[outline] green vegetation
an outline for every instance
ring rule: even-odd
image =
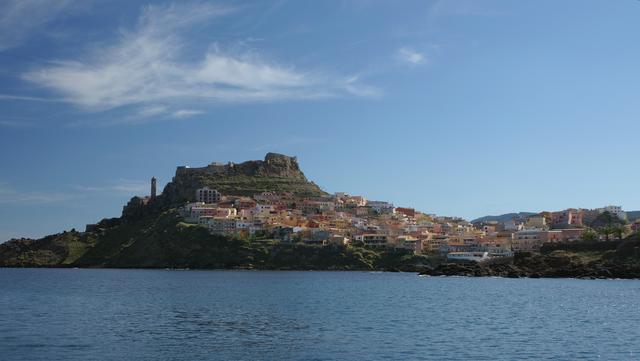
[[[623,239],[627,232],[626,226],[627,222],[610,213],[605,211],[597,216],[589,225],[592,228],[599,234],[603,235],[608,242],[611,238],[611,236],[615,236],[618,239]]]
[[[599,241],[599,239],[598,234],[594,231],[590,229],[587,229],[586,231],[581,234],[580,239],[581,241],[586,242],[595,242]]]
[[[83,234],[73,230],[71,231],[45,237],[39,240],[25,239],[14,240],[0,245],[0,266],[21,267],[50,267],[71,265],[89,249],[95,244],[96,240],[91,234]]]
[[[353,245],[341,245],[323,246],[298,243],[286,243],[262,237],[239,239],[210,234],[205,227],[184,223],[176,210],[168,210],[157,216],[150,216],[134,222],[120,224],[95,234],[87,233],[69,232],[52,236],[39,240],[21,240],[9,242],[0,247],[0,266],[66,267],[71,266],[88,267],[135,268],[183,268],[226,269],[233,268],[254,269],[347,270],[400,270],[411,271],[434,262],[426,256],[415,256],[411,252],[380,249],[370,249]],[[25,252],[15,249],[29,243],[30,251]]]

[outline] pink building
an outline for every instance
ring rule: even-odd
[[[585,230],[584,228],[571,228],[567,229],[555,230],[544,231],[540,233],[540,239],[543,243],[566,242],[575,241],[580,239],[580,237]]]
[[[552,226],[560,228],[570,226],[578,227],[583,225],[583,211],[578,209],[567,209],[565,210],[551,213],[551,220]]]

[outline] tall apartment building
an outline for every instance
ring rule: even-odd
[[[195,193],[196,202],[211,203],[216,203],[220,202],[221,198],[221,194],[217,190],[206,187],[202,187],[204,188],[197,189]]]

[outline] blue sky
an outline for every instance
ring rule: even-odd
[[[640,209],[638,186],[640,143],[639,103],[640,87],[640,2],[632,0],[521,1],[499,0],[369,1],[266,1],[181,2],[6,0],[0,6],[0,241],[19,236],[39,236],[118,215],[130,196],[148,193],[148,179],[156,175],[161,186],[170,180],[177,165],[201,166],[213,161],[239,161],[262,158],[269,150],[297,156],[306,175],[330,192],[344,191],[433,213],[471,218],[514,211],[535,211],[617,204],[628,210]]]

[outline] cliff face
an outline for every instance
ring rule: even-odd
[[[160,198],[161,203],[174,204],[194,200],[195,190],[205,186],[215,189],[225,195],[235,195],[248,196],[266,191],[282,191],[291,192],[300,196],[317,196],[325,194],[315,183],[309,181],[300,169],[296,158],[274,153],[268,153],[264,160],[247,161],[239,164],[230,163],[226,164],[213,163],[205,167],[196,168],[178,167],[172,181],[166,185]]]

